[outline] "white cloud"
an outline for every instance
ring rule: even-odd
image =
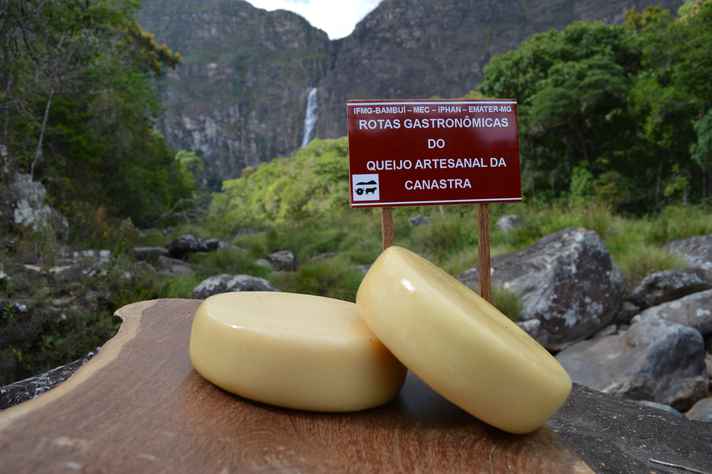
[[[331,39],[341,38],[350,34],[358,22],[382,1],[380,0],[252,0],[246,0],[258,8],[269,10],[283,9],[292,11],[299,14],[305,18],[313,25],[327,32]]]

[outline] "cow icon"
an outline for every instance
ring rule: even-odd
[[[380,200],[380,183],[378,174],[357,174],[352,176],[352,202],[367,201],[376,201]]]

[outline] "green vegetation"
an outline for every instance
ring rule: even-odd
[[[628,212],[641,213],[658,210],[672,202],[702,202],[712,197],[712,121],[710,117],[712,102],[712,62],[706,45],[712,44],[712,1],[688,1],[677,19],[662,9],[650,8],[642,12],[629,11],[624,25],[608,25],[598,22],[577,22],[560,31],[552,30],[532,37],[515,50],[493,58],[485,70],[485,78],[476,94],[494,97],[512,97],[518,99],[522,146],[523,182],[526,194],[544,198],[560,198],[570,194],[572,200],[596,200]]]
[[[143,31],[134,19],[139,2],[132,0],[65,0],[49,2],[38,0],[7,0],[0,9],[0,142],[8,147],[8,168],[30,173],[48,187],[53,204],[74,222],[91,223],[94,212],[101,212],[108,218],[130,218],[139,225],[149,224],[169,210],[180,197],[191,192],[191,183],[181,178],[173,153],[153,127],[160,110],[152,79],[180,61],[180,56],[157,42],[152,34]],[[93,237],[94,227],[78,226],[73,238],[79,241]]]

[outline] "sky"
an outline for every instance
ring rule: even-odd
[[[283,9],[292,11],[299,14],[308,20],[312,25],[325,31],[331,39],[338,39],[349,35],[353,30],[356,24],[379,4],[382,0],[246,0],[258,8],[269,10]]]

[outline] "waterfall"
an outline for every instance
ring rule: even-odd
[[[308,94],[306,111],[304,123],[304,131],[302,143],[302,147],[306,147],[314,137],[315,128],[317,120],[318,114],[317,92],[317,88],[311,88]]]

